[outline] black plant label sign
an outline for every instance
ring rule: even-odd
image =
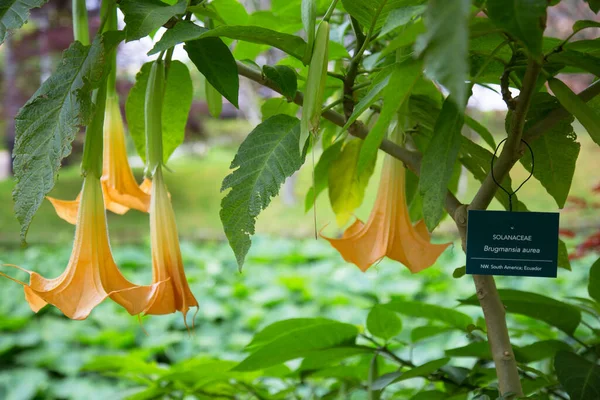
[[[466,274],[523,276],[544,277],[557,277],[559,213],[487,211],[470,210],[468,214],[467,241],[467,255]]]

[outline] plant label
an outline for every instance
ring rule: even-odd
[[[557,277],[559,213],[487,211],[471,210],[468,213],[467,240],[467,255],[466,274],[553,277]]]

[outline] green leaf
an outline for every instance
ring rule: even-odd
[[[446,392],[436,391],[438,390],[428,390],[430,391],[426,391],[420,392],[413,396],[410,400],[447,400],[448,396]],[[457,397],[456,400],[460,399],[462,397]]]
[[[188,67],[180,61],[173,60],[171,64],[165,87],[165,92],[163,100],[162,120],[163,130],[163,161],[167,162],[173,152],[183,141],[185,134],[185,129],[193,97],[193,87]],[[152,63],[148,62],[143,65],[136,76],[136,81],[129,93],[125,106],[126,115],[129,131],[139,156],[146,162],[146,146],[144,108],[147,83]]]
[[[559,381],[569,396],[571,400],[597,400],[600,396],[600,366],[572,352],[561,351],[556,356],[554,363],[554,367]]]
[[[492,135],[490,131],[484,126],[474,119],[469,116],[465,114],[464,116],[465,120],[465,124],[474,131],[489,145],[491,149],[496,149],[496,144]]]
[[[296,72],[290,67],[283,65],[272,66],[266,65],[263,68],[263,74],[269,79],[275,82],[280,89],[282,94],[292,101],[295,98],[297,90],[297,79]]]
[[[486,178],[489,172],[493,155],[491,152],[476,144],[463,136],[462,140],[460,161],[473,175],[479,182],[483,182]],[[497,190],[495,196],[495,198],[504,206],[506,210],[509,210],[509,201],[507,195],[503,191]],[[522,211],[526,211],[527,209],[525,205],[519,201],[516,195],[512,197],[516,206],[515,209]],[[509,191],[512,186],[511,178],[507,175],[501,184]]]
[[[223,37],[254,43],[268,45],[277,48],[290,55],[301,60],[304,54],[306,43],[303,39],[297,36],[283,33],[257,26],[237,26],[223,25],[207,31],[196,38]]]
[[[595,13],[596,13],[600,12],[600,0],[583,0],[587,2],[590,9]]]
[[[161,38],[147,54],[152,55],[165,51],[174,46],[181,43],[197,39],[204,33],[208,31],[208,29],[199,26],[190,21],[180,21],[172,28],[166,31]]]
[[[600,28],[600,22],[591,20],[579,20],[574,23],[573,28],[573,32],[577,32],[583,29],[590,28]]]
[[[409,301],[396,299],[386,304],[383,304],[383,306],[401,314],[417,318],[422,318],[439,321],[449,326],[465,331],[470,324],[472,324],[472,319],[467,315],[461,312],[451,309],[431,304],[414,301]]]
[[[514,349],[516,358],[519,362],[526,363],[532,363],[554,357],[557,352],[562,351],[572,351],[572,348],[568,344],[563,341],[557,340],[543,340],[532,344]]]
[[[389,77],[389,81],[383,92],[383,105],[377,121],[365,139],[358,160],[357,170],[359,174],[373,164],[380,146],[388,131],[390,125],[397,114],[398,110],[408,99],[414,86],[421,76],[421,64],[417,62],[406,62],[408,63],[396,64]]]
[[[385,23],[391,11],[400,7],[406,6],[407,0],[371,0],[367,1],[363,0],[342,0],[342,3],[345,10],[360,23],[360,25],[366,29],[372,25],[378,10],[383,6],[374,25],[374,32],[377,32]],[[412,4],[425,2],[420,0],[411,2]]]
[[[286,334],[287,332],[299,329],[303,329],[309,326],[322,324],[330,322],[330,320],[321,318],[293,318],[275,322],[276,323],[269,325],[259,332],[255,334],[251,342],[246,346],[245,350],[251,352],[255,351],[259,348],[273,341],[279,337]]]
[[[228,47],[221,39],[214,37],[208,37],[186,42],[184,48],[191,60],[211,85],[236,107],[238,107],[239,79],[236,62]]]
[[[439,326],[427,325],[414,328],[411,332],[411,341],[416,342],[435,336],[453,331],[456,328],[450,327]]]
[[[320,319],[315,321],[308,321],[306,325],[298,325],[282,334],[278,335],[272,340],[252,352],[249,356],[232,370],[236,371],[251,371],[263,369],[290,360],[308,355],[314,351],[352,344],[355,342],[358,331],[356,326],[331,320]]]
[[[592,266],[590,269],[589,279],[588,286],[588,290],[589,296],[598,302],[600,302],[600,257]]]
[[[596,56],[583,52],[568,49],[557,53],[553,54],[548,58],[550,62],[555,63],[564,64],[593,74],[600,77],[600,59]]]
[[[425,33],[425,26],[421,18],[415,22],[410,23],[404,26],[402,29],[398,29],[398,35],[386,45],[386,46],[381,52],[378,59],[381,59],[388,55],[393,54],[397,49],[406,47],[414,45],[418,38],[421,34]]]
[[[273,97],[265,100],[261,107],[261,113],[263,121],[275,115],[280,114],[285,114],[293,117],[297,115],[299,108],[299,106],[283,97]]]
[[[576,162],[580,149],[580,144],[576,142],[576,136],[571,125],[573,117],[561,119],[552,129],[547,130],[543,136],[530,144],[534,155],[535,165],[533,169],[534,177],[541,182],[548,192],[555,200],[560,209],[564,207],[571,185],[575,170]],[[534,97],[527,118],[526,129],[545,118],[551,112],[561,107],[558,101],[552,96],[547,93],[537,93]],[[532,162],[531,155],[528,150],[521,159],[521,163],[528,171],[532,171]]]
[[[230,168],[235,170],[224,179],[221,190],[231,189],[223,199],[221,203],[220,217],[224,227],[225,233],[234,252],[240,269],[243,265],[245,257],[251,245],[250,235],[254,235],[255,227],[255,221],[260,212],[267,207],[273,197],[277,195],[280,187],[287,178],[300,168],[304,160],[298,149],[298,143],[300,131],[299,119],[281,114],[270,118],[260,124],[251,132],[240,146]]]
[[[458,157],[458,153],[461,146],[461,131],[463,124],[463,114],[454,101],[448,97],[444,102],[433,132],[433,136],[423,156],[419,185],[419,190],[423,203],[423,214],[426,225],[429,231],[433,231],[440,221],[444,212],[444,205],[449,183],[453,173],[454,165]]]
[[[364,142],[359,139],[352,139],[345,144],[338,158],[330,164],[328,180],[330,202],[333,210],[336,215],[338,225],[342,226],[346,224],[352,215],[353,211],[362,204],[366,188],[370,177],[374,171],[375,161],[361,173],[357,173],[357,160]]]
[[[355,106],[352,113],[345,124],[343,130],[348,129],[350,125],[356,121],[360,115],[361,115],[379,99],[382,92],[388,86],[390,79],[390,73],[394,70],[395,66],[391,66],[385,68],[376,75],[368,89],[367,94],[363,97],[360,100]]]
[[[568,334],[572,335],[581,321],[581,314],[578,309],[570,305],[548,297],[533,293],[509,289],[499,289],[500,298],[505,307],[506,312],[524,315],[544,322],[561,330]],[[472,295],[469,299],[461,300],[461,304],[479,306],[479,301],[476,295]]]
[[[218,14],[224,21],[228,25],[247,25],[249,18],[249,16],[245,8],[241,2],[237,0],[214,0],[209,4],[215,9]]]
[[[551,89],[560,103],[567,111],[575,116],[587,131],[594,142],[600,145],[600,115],[582,100],[567,86],[561,81],[557,79],[550,79],[548,82]]]
[[[373,383],[373,389],[378,390],[383,389],[391,384],[418,377],[427,377],[438,370],[449,362],[450,358],[446,358],[448,357],[430,361],[422,365],[413,368],[407,371],[399,371],[383,375]]]
[[[452,277],[453,275],[453,278],[458,279],[462,277],[466,274],[466,266],[462,266],[457,268],[453,271]]]
[[[571,266],[567,249],[565,242],[563,240],[559,239],[558,248],[558,258],[557,263],[559,268],[562,268],[571,271]]]
[[[424,13],[426,9],[426,5],[412,5],[394,9],[390,12],[384,25],[380,33],[381,36],[385,35],[390,32],[401,26],[405,25],[410,22],[417,17]]]
[[[173,60],[170,65],[167,77],[163,101],[162,119],[163,133],[163,159],[165,164],[176,148],[182,144],[185,136],[185,129],[192,103],[193,97],[193,86],[188,67],[180,61]]]
[[[491,360],[492,357],[489,345],[487,341],[481,342],[473,342],[461,347],[445,350],[445,355],[452,357],[471,357],[486,360]]]
[[[375,305],[368,314],[367,319],[367,329],[375,336],[387,340],[399,334],[402,328],[402,321],[394,311],[380,305]]]
[[[417,55],[424,54],[424,66],[428,76],[442,84],[449,91],[461,110],[465,107],[467,94],[465,82],[469,71],[468,64],[468,22],[471,4],[471,0],[456,0],[452,1],[442,0],[430,0],[424,16],[425,25],[427,29],[425,33],[419,37],[415,45]]]
[[[548,4],[547,0],[510,1],[500,0],[488,0],[487,3],[489,17],[496,26],[504,30],[516,39],[523,43],[533,57],[540,58],[542,53],[542,40],[544,27],[546,8]]]
[[[169,5],[160,0],[123,0],[118,4],[123,13],[126,26],[127,41],[137,40],[144,37],[159,28],[173,17],[177,15],[185,13],[187,5],[187,0],[179,0],[175,5]]]
[[[15,118],[15,126],[14,169],[17,182],[13,194],[16,215],[21,225],[21,238],[23,242],[33,217],[46,195],[52,188],[63,158],[71,153],[71,143],[82,126],[86,125],[92,117],[93,107],[91,96],[92,90],[99,86],[104,74],[104,57],[105,51],[102,39],[98,36],[89,47],[75,41],[64,53],[56,71],[48,78],[19,112]]]
[[[31,9],[40,7],[45,4],[48,0],[5,0],[0,6],[0,45],[4,42],[9,31],[20,28],[22,26],[27,22],[29,15]]]
[[[305,212],[309,211],[313,206],[315,201],[323,190],[327,189],[330,167],[339,156],[343,145],[343,140],[340,140],[328,147],[322,154],[314,169],[314,183],[307,193],[305,200]]]
[[[205,80],[205,94],[207,105],[210,115],[214,118],[219,118],[222,111],[222,97],[220,93],[209,83]]]
[[[334,365],[347,358],[355,356],[374,352],[376,349],[371,347],[357,346],[344,346],[342,347],[335,347],[327,349],[315,351],[305,356],[299,369],[301,371],[307,371],[319,369],[327,366]]]

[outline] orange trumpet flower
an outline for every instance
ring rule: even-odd
[[[190,307],[198,307],[198,303],[190,289],[184,271],[175,217],[170,198],[162,173],[162,166],[158,165],[154,174],[152,185],[150,209],[150,225],[152,256],[153,282],[167,281],[155,293],[144,313],[148,315],[154,315],[169,314],[178,311],[182,312],[185,321]]]
[[[347,262],[354,263],[364,272],[373,264],[386,256],[403,264],[414,274],[432,265],[439,256],[450,244],[430,244],[430,236],[422,220],[415,225],[411,222],[406,201],[405,186],[405,167],[401,162],[386,154],[377,197],[374,207],[366,224],[357,219],[343,234],[341,238],[335,239],[325,237]]]
[[[60,309],[67,317],[77,320],[85,319],[95,307],[108,296],[122,306],[132,315],[141,314],[155,294],[167,282],[159,282],[149,286],[137,286],[126,279],[120,272],[113,259],[109,242],[101,184],[99,179],[92,174],[88,174],[84,181],[81,197],[80,208],[78,213],[73,251],[66,270],[58,278],[46,279],[37,273],[13,266],[29,274],[30,278],[29,284],[10,278],[24,286],[26,299],[35,313],[49,303]],[[4,276],[8,276],[0,272]]]
[[[102,187],[104,195],[104,202],[107,209],[117,214],[124,214],[131,208],[144,212],[148,212],[150,203],[149,188],[150,181],[146,180],[139,187],[134,177],[127,157],[124,128],[117,95],[108,95],[106,102],[105,121],[103,130],[104,142],[103,158]],[[60,200],[48,197],[59,217],[75,225],[81,194],[73,201]]]

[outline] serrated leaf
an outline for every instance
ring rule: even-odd
[[[220,38],[214,37],[209,37],[186,42],[184,47],[190,59],[196,66],[209,83],[237,108],[238,106],[239,80],[236,62],[228,47]]]
[[[547,0],[510,1],[500,0],[488,0],[487,3],[489,18],[496,26],[504,30],[512,36],[524,44],[533,57],[540,58],[542,51],[542,42],[543,32],[545,25],[545,15],[548,4]]]
[[[292,101],[295,98],[297,90],[297,79],[296,72],[290,67],[283,65],[272,66],[266,65],[263,68],[263,74],[269,79],[275,82],[280,89],[282,94]]]
[[[431,304],[414,301],[408,301],[396,299],[383,305],[391,310],[407,316],[418,318],[423,318],[442,322],[449,326],[465,331],[468,325],[472,324],[472,319],[467,315],[461,312],[451,309]]]
[[[600,396],[600,366],[572,352],[560,351],[556,356],[554,362],[554,367],[559,381],[569,396],[571,400],[597,400]]]
[[[263,209],[267,207],[273,197],[277,195],[281,184],[303,165],[304,158],[300,153],[297,145],[300,133],[299,119],[287,115],[279,114],[268,119],[260,124],[251,132],[240,146],[236,155],[230,166],[234,171],[224,179],[221,190],[231,189],[223,199],[221,203],[220,217],[224,227],[225,233],[234,252],[240,269],[251,244],[250,236],[254,234],[256,218]]]
[[[589,296],[595,300],[600,303],[600,257],[592,266],[590,269],[588,287],[588,292]]]
[[[45,4],[48,0],[5,0],[0,6],[0,44],[2,44],[6,38],[7,33],[12,30],[17,29],[24,25],[28,21],[29,15],[31,9],[40,7]]]
[[[177,15],[185,13],[187,5],[187,0],[179,0],[175,5],[169,5],[160,0],[146,0],[142,1],[136,0],[123,0],[119,3],[119,7],[123,13],[126,26],[127,41],[137,40],[148,35],[152,32],[159,28],[173,17]]]
[[[380,305],[375,305],[368,314],[367,319],[367,329],[375,336],[387,340],[399,334],[402,328],[402,321],[394,311]]]
[[[194,40],[198,38],[204,33],[208,31],[208,29],[201,27],[190,21],[180,21],[172,28],[166,31],[161,38],[147,54],[150,55],[156,54],[166,50],[178,44],[188,41]]]
[[[346,143],[339,156],[331,165],[329,169],[328,181],[330,202],[339,226],[345,225],[351,217],[354,210],[361,205],[363,200],[368,181],[374,170],[376,160],[360,174],[357,173],[357,162],[363,143],[361,139],[352,139]]]
[[[356,326],[331,320],[322,319],[312,320],[308,319],[305,324],[294,324],[294,328],[289,329],[276,336],[272,340],[257,348],[244,360],[232,370],[237,371],[250,371],[263,369],[290,360],[308,355],[317,350],[326,349],[341,346],[354,344],[358,331]]]
[[[548,82],[551,89],[560,103],[567,111],[575,116],[584,127],[594,141],[600,146],[600,115],[580,98],[576,94],[572,92],[570,88],[561,81],[557,79],[550,79]]]
[[[320,193],[327,188],[330,168],[334,161],[338,158],[342,148],[343,143],[342,139],[327,148],[321,155],[314,169],[314,183],[307,193],[305,200],[305,212],[309,211],[313,206]]]
[[[426,32],[418,38],[415,47],[416,54],[424,56],[424,65],[427,75],[431,78],[438,81],[449,91],[461,110],[466,103],[466,87],[465,82],[469,71],[468,64],[468,22],[471,4],[471,0],[430,0],[424,17]]]
[[[71,144],[81,127],[88,123],[93,113],[91,94],[92,90],[99,86],[104,74],[104,57],[105,51],[101,37],[97,37],[90,47],[75,41],[64,53],[56,71],[48,78],[19,112],[15,118],[15,126],[14,169],[17,182],[13,194],[16,215],[21,225],[21,238],[24,242],[26,234],[33,217],[46,195],[52,188],[63,158],[71,153]]]
[[[422,74],[422,65],[418,62],[409,62],[398,64],[392,69],[387,86],[383,89],[383,105],[377,121],[365,139],[358,160],[357,171],[360,174],[373,163],[376,158],[379,147],[388,132],[389,127],[393,120],[396,116],[399,109],[409,98],[413,88]]]
[[[166,163],[173,152],[183,141],[185,134],[185,128],[193,97],[193,89],[188,67],[180,61],[173,60],[171,64],[165,87],[165,92],[163,100],[162,120],[163,128],[163,161]],[[143,64],[136,77],[136,81],[129,93],[126,103],[125,108],[129,131],[137,151],[144,163],[146,159],[146,146],[144,109],[146,89],[152,62]]]
[[[448,97],[444,102],[433,132],[433,136],[423,156],[419,184],[419,190],[423,203],[423,214],[426,225],[429,231],[433,231],[440,221],[444,212],[444,204],[449,183],[452,177],[455,163],[458,157],[458,153],[461,146],[461,131],[464,120],[464,115],[455,102]]]
[[[559,301],[554,299],[534,293],[508,289],[499,289],[500,297],[505,308],[506,312],[524,315],[547,323],[560,329],[568,334],[572,335],[581,321],[581,314],[579,310],[571,305]],[[479,306],[479,301],[475,294],[467,299],[461,300],[461,304]]]
[[[399,371],[383,375],[373,383],[373,389],[377,390],[381,390],[390,385],[391,384],[399,382],[418,377],[426,377],[435,372],[448,363],[451,360],[448,357],[430,361],[419,366],[417,366],[407,371]]]

